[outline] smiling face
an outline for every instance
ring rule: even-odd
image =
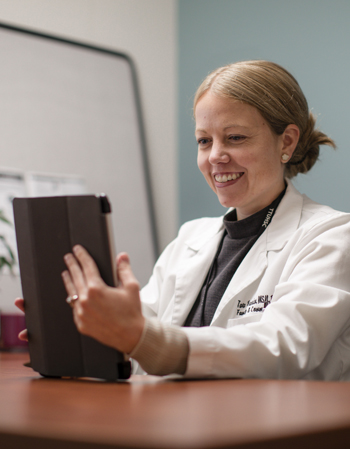
[[[196,129],[195,133],[198,144],[198,166],[212,190],[216,193],[221,204],[226,207],[236,207],[238,220],[244,218],[257,212],[270,204],[284,189],[284,166],[282,162],[282,154],[288,154],[290,158],[294,149],[288,131],[279,136],[273,132],[267,122],[256,108],[248,104],[235,100],[217,96],[208,91],[199,100],[195,109]]]

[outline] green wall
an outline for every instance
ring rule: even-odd
[[[349,140],[350,134],[350,0],[179,0],[179,187],[179,210],[180,224],[195,217],[219,215],[224,211],[202,177],[196,165],[196,143],[194,137],[194,122],[192,116],[192,103],[194,92],[204,77],[215,68],[238,60],[255,59],[268,59],[283,65],[297,78],[309,102],[309,106],[318,117],[317,126],[335,140],[338,146],[336,151],[323,146],[320,159],[308,175],[298,175],[294,181],[295,186],[315,200],[341,210],[350,211],[350,182],[349,178],[350,156]]]

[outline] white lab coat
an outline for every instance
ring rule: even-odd
[[[288,181],[288,188],[268,228],[260,237],[246,256],[233,277],[224,294],[209,327],[195,328],[183,328],[187,335],[190,347],[186,377],[298,378],[332,380],[350,380],[350,214],[346,214],[318,204],[301,194]],[[183,225],[178,236],[165,250],[158,260],[149,283],[141,292],[144,314],[148,317],[158,317],[162,322],[183,325],[204,281],[223,233],[223,217],[194,220]]]

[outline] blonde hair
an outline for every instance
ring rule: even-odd
[[[209,74],[198,88],[194,100],[194,108],[201,97],[209,90],[216,95],[245,102],[257,108],[261,114],[269,124],[271,128],[277,135],[281,135],[289,124],[294,124],[298,126],[300,133],[300,137],[292,157],[285,166],[285,176],[291,178],[300,173],[305,173],[309,171],[318,159],[320,145],[328,145],[336,149],[334,141],[315,127],[316,118],[309,110],[306,99],[296,79],[286,70],[276,63],[260,60],[253,60],[234,63],[220,68]]]

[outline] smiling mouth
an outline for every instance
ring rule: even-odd
[[[215,181],[222,183],[225,183],[229,181],[237,179],[243,175],[243,173],[236,173],[238,174],[226,175],[215,175],[214,177]]]

